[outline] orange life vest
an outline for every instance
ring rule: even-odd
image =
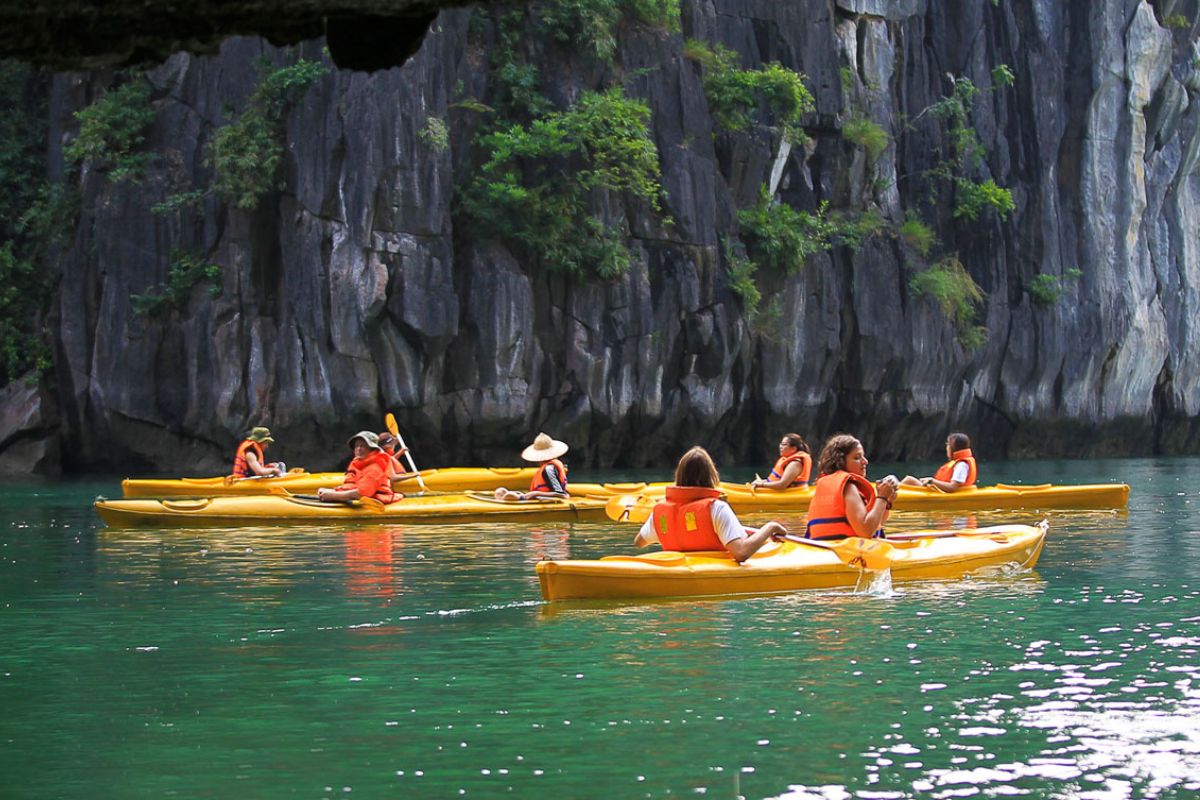
[[[847,519],[844,491],[847,483],[853,483],[863,500],[865,506],[869,509],[876,496],[874,485],[864,477],[840,470],[818,479],[806,519],[806,538],[826,539],[858,536]],[[874,537],[882,537],[883,533],[882,529],[873,533]]]
[[[800,472],[796,479],[786,488],[807,484],[811,475],[812,459],[810,453],[799,451],[791,455],[779,458],[771,470],[770,480],[778,480],[783,477],[783,473],[789,463],[795,461],[800,461]]]
[[[711,506],[722,493],[716,489],[671,486],[666,488],[664,500],[656,504],[652,513],[655,531],[664,550],[684,551],[725,550],[725,546],[716,533],[711,514]]]
[[[544,472],[547,465],[552,465],[556,468],[562,484],[562,490],[567,491],[567,467],[559,459],[551,459],[542,463],[537,470],[532,480],[529,492],[555,492],[557,491],[545,478]]]
[[[353,458],[347,469],[344,482],[337,490],[357,489],[361,497],[372,497],[384,503],[390,503],[397,499],[396,493],[392,491],[390,478],[391,456],[381,451],[374,450],[364,458]]]
[[[970,486],[975,485],[977,476],[977,464],[970,448],[968,448],[952,452],[951,460],[946,463],[937,470],[934,476],[937,480],[948,482],[952,481],[952,476],[955,465],[960,461],[968,463],[968,476],[962,486]]]
[[[231,475],[235,477],[250,477],[256,475],[250,468],[246,458],[246,454],[248,450],[253,450],[260,465],[264,464],[264,452],[260,443],[249,439],[241,441],[237,449]]]
[[[406,471],[400,459],[395,455],[394,450],[385,449],[382,451],[389,457],[390,471],[390,478],[394,478],[402,474]]]

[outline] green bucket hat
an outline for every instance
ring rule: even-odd
[[[248,439],[259,443],[270,442],[274,441],[268,428],[259,426],[261,427],[254,427],[247,436]]]
[[[381,450],[378,435],[371,431],[363,430],[351,437],[348,441],[349,446],[353,448],[355,439],[362,439],[369,448],[375,450]]]

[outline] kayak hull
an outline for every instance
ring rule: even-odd
[[[311,494],[322,488],[334,488],[344,483],[344,473],[327,472],[290,474],[269,478],[231,479],[226,476],[203,478],[157,479],[126,479],[121,482],[124,497],[209,497],[265,495],[282,490],[294,494]],[[527,489],[537,469],[533,467],[501,468],[475,468],[453,467],[423,470],[419,474],[427,490],[446,492],[489,491],[498,488]],[[422,488],[416,477],[393,481],[394,489],[403,492],[418,492]]]
[[[955,511],[1013,510],[1034,511],[1049,509],[1123,508],[1128,505],[1129,487],[1125,484],[1062,485],[1044,485],[1028,486],[997,484],[991,486],[969,487],[954,493],[947,493],[924,487],[900,486],[894,506],[899,511]],[[744,484],[722,482],[719,488],[736,513],[766,512],[802,512],[807,510],[815,489],[811,485],[783,490],[759,489],[753,492]],[[600,485],[594,490],[579,490],[572,484],[572,491],[597,496],[612,497],[639,491],[626,485]],[[662,497],[667,484],[649,484],[641,493],[648,498]]]
[[[462,494],[440,495],[408,498],[386,505],[354,503],[326,503],[311,498],[288,496],[255,496],[169,499],[130,498],[115,500],[97,500],[94,506],[100,517],[111,527],[194,527],[308,524],[331,522],[437,524],[445,523],[518,521],[523,522],[596,520],[605,518],[604,499],[578,498],[516,502],[503,502]]]
[[[831,547],[786,541],[776,546],[769,545],[743,564],[720,552],[687,553],[653,552],[642,555],[608,557],[598,560],[542,561],[535,566],[543,598],[549,601],[579,599],[630,599],[757,594],[854,586],[861,580],[861,569],[845,563]],[[890,566],[892,581],[947,580],[973,575],[1015,572],[1034,567],[1045,543],[1046,523],[1037,526],[1009,525],[959,531],[925,531],[907,535],[911,539],[888,541],[893,559]]]

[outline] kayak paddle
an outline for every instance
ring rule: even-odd
[[[332,501],[323,499],[318,495],[296,494],[289,491],[284,487],[273,486],[267,488],[267,494],[288,499],[337,505],[360,507],[375,513],[379,513],[385,510],[386,506],[383,502],[373,497],[362,497],[352,500],[340,500]]]
[[[649,518],[656,503],[656,499],[645,494],[640,493],[614,496],[605,504],[605,512],[609,519],[619,522],[641,523]]]
[[[385,423],[388,430],[396,438],[406,457],[410,467],[416,475],[417,481],[423,492],[428,490],[413,460],[411,453],[408,449],[401,435],[394,415],[389,411],[385,416]]]
[[[881,539],[868,539],[860,537],[851,537],[839,540],[822,540],[810,539],[790,534],[779,537],[798,544],[818,547],[833,551],[842,562],[849,566],[858,567],[873,571],[882,571],[890,568],[894,560],[903,556],[903,551],[899,551],[892,545]]]

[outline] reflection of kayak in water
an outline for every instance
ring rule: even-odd
[[[179,527],[251,525],[349,521],[424,523],[523,521],[567,521],[604,518],[605,499],[598,498],[545,499],[503,502],[488,497],[462,494],[410,497],[385,505],[373,500],[338,503],[322,502],[312,497],[267,495],[238,497],[96,500],[96,512],[112,527],[155,526]]]
[[[896,510],[986,510],[993,509],[1034,511],[1046,509],[1095,508],[1123,508],[1128,505],[1129,487],[1125,484],[1064,485],[1045,484],[1029,486],[998,484],[992,486],[968,487],[953,493],[946,493],[927,487],[900,486],[894,505]],[[735,512],[803,511],[807,509],[815,490],[811,485],[782,490],[760,489],[752,491],[747,485],[723,482],[718,487]],[[649,505],[663,496],[666,484],[652,484],[640,493]],[[621,492],[610,492],[609,496],[631,493],[628,488]],[[572,492],[586,493],[572,485]]]
[[[164,479],[126,479],[121,482],[124,497],[208,497],[254,495],[265,495],[281,489],[294,494],[311,494],[322,488],[335,488],[345,481],[345,473],[288,473],[279,477],[234,479],[226,477]],[[536,467],[484,468],[451,467],[424,470],[419,473],[427,490],[447,492],[484,491],[500,488],[523,489],[530,486]],[[415,476],[393,481],[394,489],[403,492],[414,492],[421,489]]]
[[[856,539],[817,542],[795,538],[766,546],[741,565],[724,552],[690,552],[657,551],[636,555],[609,556],[598,560],[543,561],[535,565],[543,597],[548,600],[640,598],[748,594],[856,586],[864,569],[890,569],[893,581],[944,580],[1003,569],[1020,570],[1032,568],[1040,555],[1048,526],[1044,521],[1037,526],[1007,525],[964,531],[923,531],[896,535],[886,540]]]

